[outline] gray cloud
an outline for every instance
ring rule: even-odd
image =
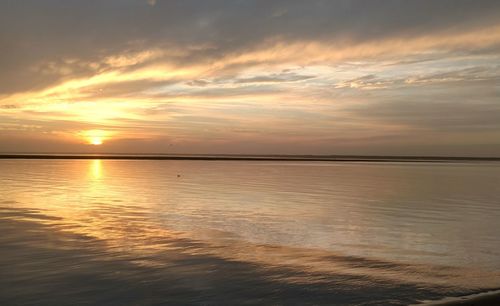
[[[212,60],[228,53],[255,47],[269,39],[278,38],[286,41],[305,40],[329,41],[334,45],[346,40],[352,43],[370,41],[390,37],[411,37],[439,31],[451,32],[487,26],[498,22],[499,2],[462,0],[456,1],[244,1],[156,1],[134,0],[97,1],[29,0],[25,1],[5,0],[0,5],[0,45],[2,52],[0,60],[0,93],[9,93],[43,87],[70,76],[85,76],[107,67],[91,65],[104,57],[113,54],[139,51],[144,49],[157,48],[163,49],[180,48],[187,51],[176,59],[177,64]],[[50,63],[57,63],[58,69],[50,71]],[[67,61],[61,67],[61,61]]]
[[[374,103],[367,103],[363,105],[353,106],[346,110],[357,116],[384,124],[395,124],[416,129],[423,133],[442,132],[462,133],[465,132],[481,132],[485,133],[490,132],[500,132],[500,105],[495,96],[479,94],[475,96],[468,95],[458,89],[458,94],[449,94],[445,97],[439,95],[429,96],[425,96],[419,95],[396,99],[388,99]]]
[[[416,73],[408,72],[406,77],[396,76],[398,77],[382,77],[374,74],[370,74],[355,78],[346,80],[335,84],[335,88],[376,89],[380,89],[389,88],[393,90],[399,87],[429,85],[445,83],[463,83],[468,84],[472,82],[490,81],[491,82],[500,81],[500,70],[498,65],[494,65],[489,67],[482,66],[478,66],[462,69],[453,69],[445,72],[433,73]],[[405,69],[402,65],[401,70]],[[409,70],[412,68],[406,68]]]
[[[237,83],[271,83],[290,82],[294,82],[299,81],[306,80],[316,77],[311,75],[303,75],[287,72],[275,74],[265,75],[261,75],[253,77],[245,78],[239,78],[234,81]]]
[[[18,106],[11,104],[2,104],[4,105],[0,105],[0,109],[17,109],[18,107]]]

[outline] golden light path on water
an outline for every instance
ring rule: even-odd
[[[94,180],[98,180],[101,178],[102,172],[102,161],[98,159],[92,161],[91,171]]]

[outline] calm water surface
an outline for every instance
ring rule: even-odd
[[[207,305],[236,304],[334,304],[357,305],[403,304],[500,288],[500,163],[351,163],[315,162],[88,160],[0,160],[0,303],[5,304],[189,304]]]

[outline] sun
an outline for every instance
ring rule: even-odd
[[[90,144],[98,146],[96,145],[102,145],[103,143],[103,142],[102,138],[98,137],[94,137],[89,140]]]
[[[103,145],[103,143],[111,138],[115,133],[110,131],[100,130],[84,130],[86,131],[81,131],[78,133],[80,138],[82,138],[87,144],[97,146]]]

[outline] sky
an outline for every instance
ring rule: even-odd
[[[113,0],[0,0],[0,152],[115,153],[260,154],[436,155],[449,156],[500,156],[500,1],[457,0],[425,1],[356,1],[311,1]]]

